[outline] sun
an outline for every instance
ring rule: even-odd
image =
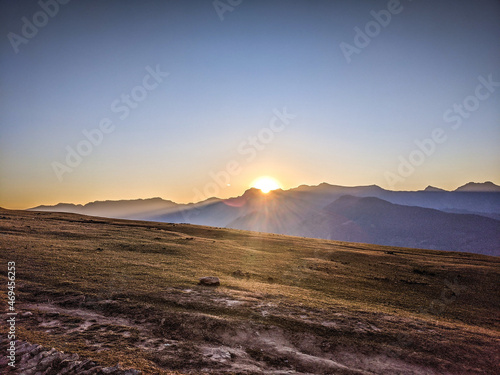
[[[271,177],[266,176],[262,176],[253,181],[251,185],[251,187],[259,189],[264,193],[266,194],[273,190],[275,190],[281,188],[281,186],[279,182],[275,179]]]

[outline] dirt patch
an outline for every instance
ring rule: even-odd
[[[31,314],[25,318],[27,325],[36,330],[41,330],[48,334],[83,340],[89,349],[99,353],[125,346],[138,351],[160,368],[190,373],[194,371],[213,374],[233,373],[248,374],[258,373],[281,374],[359,374],[384,373],[388,365],[386,360],[382,367],[362,353],[341,353],[324,344],[325,338],[303,330],[293,332],[265,321],[257,323],[237,317],[223,317],[186,311],[174,313],[161,313],[152,309],[147,317],[143,314],[130,314],[136,309],[119,301],[109,300],[84,302],[99,311],[88,308],[70,308],[59,306],[57,297],[52,296],[53,303],[32,303],[21,307]],[[218,304],[224,303],[230,310],[235,306],[248,305],[251,298],[255,308],[269,307],[258,298],[245,295],[243,302],[233,296],[223,299],[223,293],[217,292],[211,303]],[[185,291],[179,295],[188,295],[192,298],[207,298],[203,291]],[[399,366],[415,373],[424,370],[420,367],[405,364],[401,361]],[[374,330],[373,326],[357,322],[363,332]],[[67,297],[61,295],[59,303],[67,304]],[[392,359],[391,366],[398,364],[398,360]]]

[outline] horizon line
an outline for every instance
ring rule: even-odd
[[[85,203],[77,203],[59,202],[55,204],[40,204],[33,207],[21,208],[10,208],[0,205],[0,208],[14,210],[28,210],[44,206],[49,207],[53,207],[59,205],[67,205],[84,206],[88,204],[100,202],[107,202],[134,201],[158,199],[171,202],[175,204],[182,205],[199,204],[211,200],[226,200],[239,198],[249,191],[254,190],[261,190],[254,187],[248,187],[241,195],[224,198],[213,196],[199,201],[183,202],[178,202],[158,196],[145,198],[108,199],[89,201]],[[447,190],[431,185],[427,185],[424,189],[416,190],[393,190],[384,188],[376,184],[360,185],[347,186],[345,185],[332,184],[327,182],[323,182],[316,185],[311,185],[303,184],[287,189],[280,188],[271,190],[269,193],[263,193],[261,194],[266,195],[276,191],[285,191],[283,192],[294,190],[303,187],[318,187],[321,185],[328,185],[334,187],[349,188],[372,187],[376,187],[389,192],[422,192],[429,187],[438,189],[444,192],[455,192],[456,190],[469,184],[485,184],[490,183],[496,186],[500,187],[499,185],[490,180],[481,182],[470,181],[457,187],[453,190]]]

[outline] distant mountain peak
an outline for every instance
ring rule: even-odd
[[[487,181],[483,183],[470,182],[460,187],[455,190],[457,192],[500,192],[500,186],[499,186],[495,184],[490,181]]]
[[[108,200],[98,200],[90,202],[89,202],[85,205],[100,204],[113,204],[124,203],[124,202],[128,203],[132,202],[136,203],[149,202],[171,202],[173,201],[163,199],[163,198],[158,197],[154,197],[152,198],[144,198],[130,199]]]
[[[429,192],[445,192],[446,190],[429,185],[430,186],[427,186],[424,190],[424,191]]]
[[[45,209],[50,208],[57,209],[61,208],[62,209],[76,209],[81,208],[84,206],[80,204],[66,203],[58,203],[55,205],[42,205],[32,208],[28,209],[30,210]]]
[[[259,196],[263,194],[261,190],[253,187],[248,189],[243,193],[242,197],[248,197]]]
[[[244,205],[249,201],[253,201],[256,198],[263,196],[263,194],[261,190],[256,188],[251,188],[247,189],[241,196],[233,197],[222,200],[224,203],[230,206],[240,207]]]

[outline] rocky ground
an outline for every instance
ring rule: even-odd
[[[48,349],[37,344],[33,344],[23,341],[17,341],[16,346],[16,354],[18,357],[15,367],[9,366],[7,357],[0,359],[0,367],[4,370],[3,374],[18,373],[25,375],[51,375],[55,374],[66,375],[81,375],[100,374],[123,375],[137,375],[142,373],[140,371],[132,369],[122,370],[120,366],[110,367],[103,367],[88,359],[81,358],[77,353],[70,354],[59,351],[54,348]],[[6,351],[8,344],[8,339],[2,339],[0,342],[0,348]]]

